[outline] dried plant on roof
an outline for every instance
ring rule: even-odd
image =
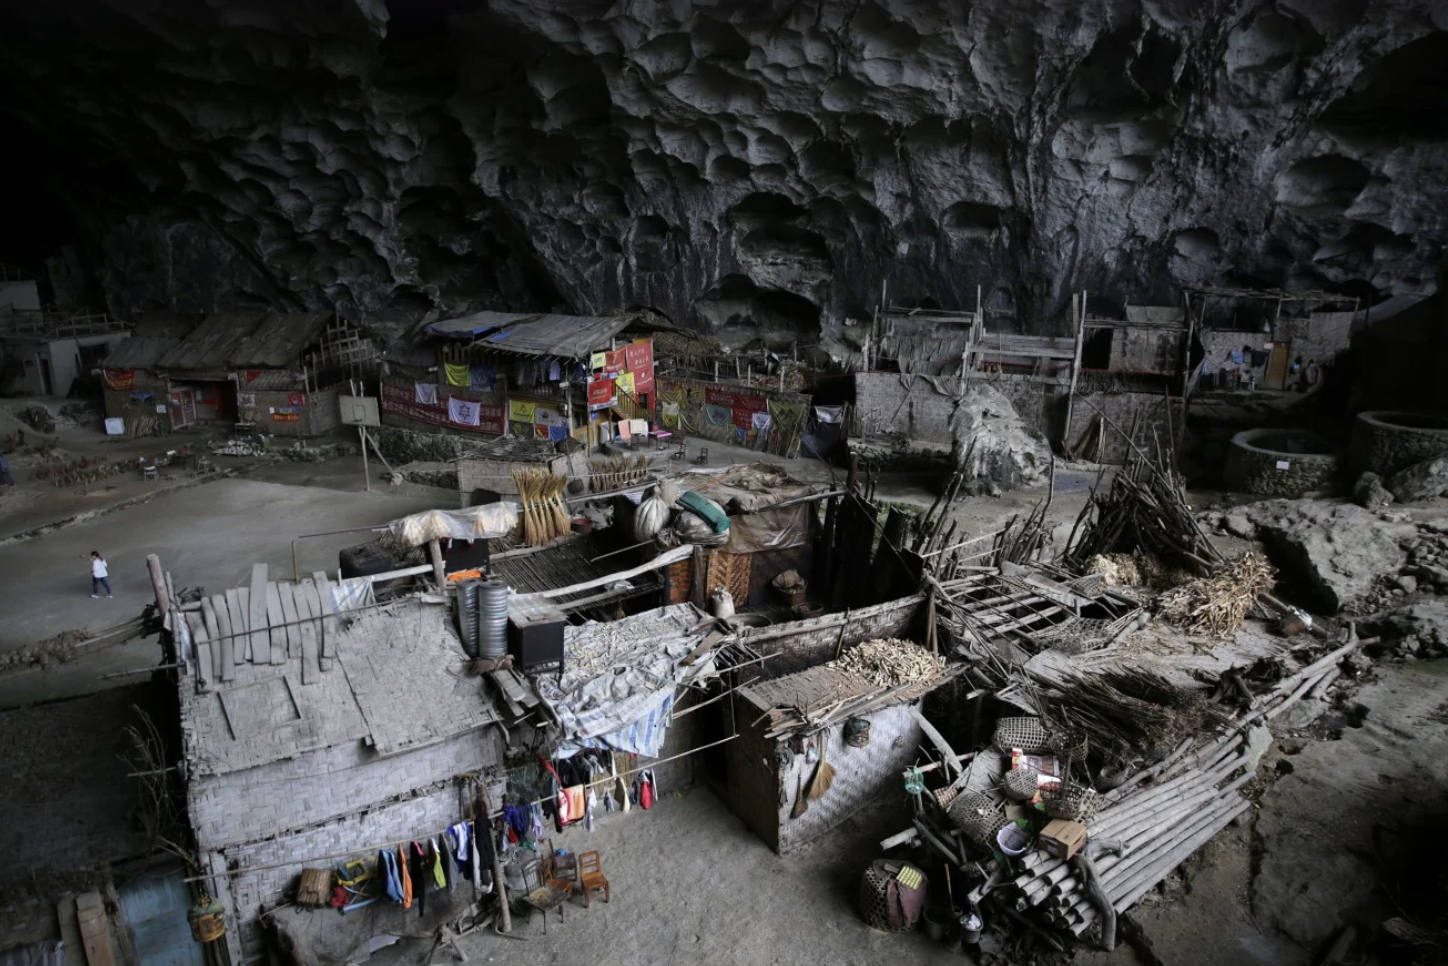
[[[1191,632],[1220,638],[1229,636],[1240,627],[1260,594],[1271,591],[1276,571],[1262,554],[1248,550],[1219,569],[1212,576],[1195,579],[1169,590],[1158,599],[1158,616]]]

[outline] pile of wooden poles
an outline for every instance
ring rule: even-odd
[[[535,547],[545,545],[571,531],[570,517],[563,496],[568,481],[566,476],[556,475],[544,468],[528,468],[514,471],[513,476],[519,492],[521,537],[526,545]]]
[[[1183,479],[1167,466],[1137,449],[1117,475],[1104,495],[1096,488],[1077,518],[1068,541],[1067,558],[1078,572],[1096,554],[1143,552],[1169,564],[1177,564],[1199,575],[1207,575],[1225,561],[1199,527],[1188,503]]]

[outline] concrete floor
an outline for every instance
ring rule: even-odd
[[[217,593],[248,580],[253,563],[264,562],[284,576],[292,574],[291,539],[299,535],[379,524],[433,506],[431,501],[380,493],[345,493],[335,490],[229,478],[173,493],[28,540],[0,547],[0,585],[5,586],[5,620],[0,623],[0,650],[49,638],[64,630],[102,627],[134,617],[154,598],[145,564],[146,554],[157,553],[178,588],[198,585]],[[367,534],[350,534],[302,541],[297,555],[302,572],[337,569],[337,550],[369,539]],[[115,599],[91,600],[88,555],[94,548],[108,559]]]

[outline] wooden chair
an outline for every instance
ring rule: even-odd
[[[601,889],[604,894],[604,902],[610,901],[610,888],[609,883],[602,870],[600,852],[595,850],[581,853],[577,858],[580,885],[582,890],[585,908],[589,907],[590,893]]]

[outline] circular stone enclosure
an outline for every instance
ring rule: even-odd
[[[1276,429],[1257,429],[1237,433],[1230,442],[1223,472],[1226,487],[1232,491],[1287,497],[1298,497],[1330,487],[1338,473],[1339,459],[1331,444],[1315,434],[1304,430]]]
[[[1420,462],[1448,452],[1448,418],[1426,414],[1386,411],[1370,411],[1359,414],[1355,421],[1350,446],[1353,475],[1370,471],[1386,478]]]

